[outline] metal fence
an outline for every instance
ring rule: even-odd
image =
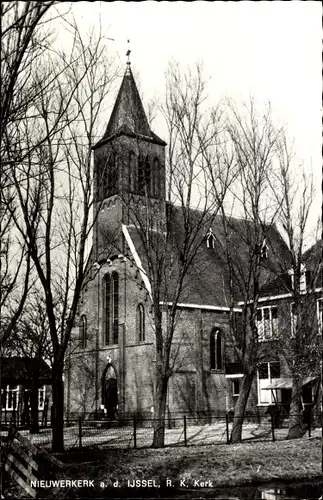
[[[64,422],[64,443],[66,449],[77,448],[83,448],[97,445],[109,448],[143,448],[152,447],[154,428],[158,423],[157,419],[135,417],[116,420],[87,418],[86,414],[78,417],[70,418]],[[172,417],[166,420],[165,433],[165,446],[191,446],[225,444],[230,444],[230,440],[232,429],[235,423],[233,416],[229,414],[221,415],[208,414],[202,417],[185,415]],[[288,432],[288,419],[278,419],[276,414],[259,416],[250,414],[243,419],[242,430],[242,442],[283,440],[287,438]],[[52,427],[42,428],[38,434],[29,435],[29,430],[23,430],[32,440],[34,444],[50,448],[52,439]],[[311,437],[319,434],[319,430],[322,426],[322,414],[311,413],[305,426],[306,436]]]

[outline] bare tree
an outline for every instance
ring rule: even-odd
[[[91,32],[88,40],[83,40],[77,26],[73,23],[68,26],[73,33],[74,43],[67,65],[65,56],[62,56],[63,72],[55,80],[55,85],[49,91],[42,91],[37,105],[38,119],[32,130],[26,122],[26,136],[34,145],[24,163],[12,169],[11,176],[18,198],[20,217],[13,214],[15,223],[30,253],[44,297],[53,353],[52,374],[53,418],[53,450],[63,450],[63,422],[64,400],[63,374],[65,357],[75,319],[82,286],[87,273],[86,262],[88,251],[88,241],[93,225],[91,209],[93,202],[93,176],[90,151],[98,136],[99,118],[115,74],[110,61],[105,56],[105,40],[101,32]],[[39,137],[45,130],[45,140],[39,141]]]
[[[2,168],[0,185],[1,201],[0,219],[1,253],[1,349],[4,349],[15,327],[23,308],[32,280],[30,276],[31,268],[29,251],[26,246],[18,237],[13,228],[13,219],[12,214],[17,211],[14,189],[8,176],[11,166],[22,160],[27,151],[27,147],[22,122],[28,114],[32,118],[34,108],[40,96],[40,90],[48,87],[53,78],[53,74],[43,71],[40,76],[41,61],[46,49],[50,44],[51,36],[46,29],[49,20],[45,15],[56,2],[20,2],[15,1],[1,3],[1,105],[0,109],[1,123],[0,147]]]
[[[266,280],[271,267],[277,267],[277,263],[266,257],[263,252],[264,246],[272,244],[277,247],[280,239],[277,232],[272,226],[275,219],[278,206],[272,202],[268,180],[272,172],[272,163],[277,153],[277,147],[280,131],[276,131],[272,123],[270,108],[259,119],[253,98],[240,111],[232,102],[228,102],[226,132],[226,142],[221,157],[225,163],[234,162],[236,175],[235,181],[230,189],[231,193],[230,200],[238,215],[238,219],[221,204],[222,233],[219,242],[222,254],[223,273],[228,289],[227,305],[230,309],[230,330],[228,334],[228,346],[233,351],[235,361],[239,363],[243,375],[240,386],[240,392],[235,406],[231,441],[235,443],[241,440],[243,418],[255,373],[261,358],[261,354],[257,323],[257,311],[260,288]],[[236,315],[233,311],[238,302],[242,314]],[[215,197],[222,190],[215,186]]]
[[[286,327],[281,329],[278,341],[280,350],[286,362],[292,381],[292,390],[289,421],[289,438],[296,438],[302,436],[302,411],[301,398],[303,382],[310,376],[319,375],[320,344],[319,329],[317,318],[317,303],[319,286],[322,286],[321,279],[322,263],[321,246],[318,241],[309,251],[305,252],[306,242],[309,237],[308,228],[314,196],[314,187],[312,173],[300,165],[296,170],[292,152],[284,134],[279,143],[278,167],[271,181],[273,196],[280,204],[277,220],[279,228],[288,248],[288,259],[280,258],[278,270],[285,286],[285,290],[290,294],[290,305],[285,323]]]

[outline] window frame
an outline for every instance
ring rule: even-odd
[[[80,320],[81,320],[80,327],[80,338],[81,342],[80,342],[82,350],[87,348],[87,318],[85,314],[82,314]]]
[[[215,247],[215,237],[211,228],[210,228],[207,233],[206,236],[206,245],[208,249],[214,249]]]
[[[278,309],[277,305],[271,305],[267,306],[257,307],[256,321],[258,336],[258,342],[265,342],[270,341],[276,338],[275,332],[278,328]],[[269,326],[269,336],[266,335],[266,330]],[[273,311],[276,310],[275,317],[273,317]],[[261,311],[261,320],[258,319]],[[267,313],[268,311],[268,318],[264,318]],[[269,323],[265,323],[266,320]]]
[[[240,378],[233,378],[232,381],[232,396],[234,397],[238,397],[240,394]],[[235,391],[235,386],[236,382],[238,385],[238,392]]]
[[[38,388],[38,410],[44,410],[45,405],[46,393],[46,386],[44,385]],[[41,399],[41,394],[43,395],[42,400]]]
[[[146,340],[145,333],[145,309],[143,304],[139,303],[137,306],[136,311],[136,330],[137,338],[140,343],[145,341]]]
[[[19,385],[13,386],[7,385],[5,389],[2,389],[2,394],[5,393],[5,410],[8,411],[17,411],[19,402],[20,387]],[[9,405],[9,400],[12,404],[14,400],[13,396],[13,393],[17,394],[16,395],[15,408],[13,404]]]
[[[279,364],[279,376],[281,372],[280,360],[276,361],[269,361],[261,363],[261,365],[266,365],[267,367],[267,377],[265,378],[260,377],[260,365],[257,369],[257,406],[267,406],[272,404],[275,403],[275,399],[273,396],[272,390],[267,390],[265,391],[269,393],[268,401],[264,402],[261,399],[262,391],[265,390],[260,387],[261,383],[258,381],[262,380],[266,380],[265,384],[263,385],[267,385],[271,384],[273,379],[276,379],[281,377],[273,377],[272,375],[272,371],[271,364],[275,363]],[[278,401],[277,392],[280,389],[275,389],[276,395],[276,401]]]
[[[223,331],[219,327],[215,327],[211,329],[210,338],[210,371],[224,371],[224,350]],[[220,350],[220,355],[218,354]]]
[[[103,345],[105,346],[118,345],[119,341],[119,275],[117,271],[113,271],[111,274],[107,273],[103,278]]]

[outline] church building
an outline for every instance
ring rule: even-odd
[[[156,359],[153,308],[147,266],[136,223],[136,215],[148,207],[156,224],[154,231],[156,242],[167,229],[164,223],[166,211],[171,209],[173,219],[180,220],[180,209],[166,201],[166,142],[157,136],[150,128],[132,72],[128,63],[105,134],[93,149],[96,202],[94,208],[94,226],[92,248],[89,258],[87,278],[83,288],[78,315],[67,361],[67,374],[65,380],[67,414],[80,413],[95,415],[104,412],[109,417],[134,415],[145,417],[153,417]],[[179,317],[173,341],[177,349],[177,357],[167,396],[167,412],[172,415],[194,414],[206,412],[222,415],[233,408],[239,394],[239,382],[243,374],[228,338],[229,319],[228,290],[218,254],[215,250],[217,239],[222,231],[220,222],[216,218],[203,234],[202,257],[199,261],[205,264],[203,269],[192,266],[190,273],[190,285],[186,287],[178,302]],[[267,252],[272,247],[287,249],[275,227],[268,229],[264,259],[271,259]],[[250,395],[249,410],[255,413],[258,403],[256,380]],[[238,296],[234,312],[238,317],[241,310]],[[264,282],[269,282],[269,271],[264,270]],[[244,224],[237,219],[236,224]]]

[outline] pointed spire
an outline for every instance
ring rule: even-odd
[[[106,131],[103,137],[94,147],[94,149],[111,138],[118,134],[134,135],[143,136],[152,141],[162,145],[166,145],[166,143],[151,131],[137,87],[132,73],[130,59],[131,51],[129,47],[130,42],[128,39],[128,49],[126,53],[127,59],[127,66],[115,103]]]

